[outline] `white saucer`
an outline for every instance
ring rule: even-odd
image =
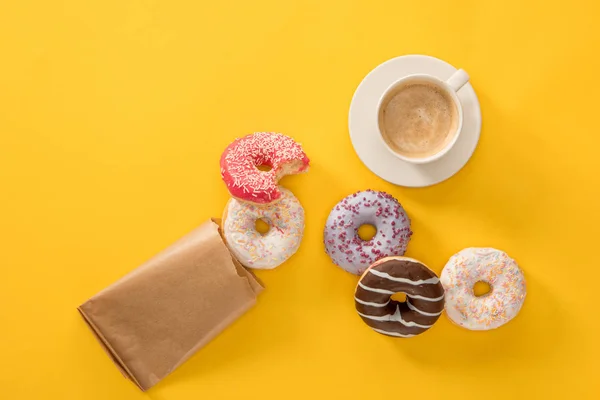
[[[383,179],[394,184],[409,187],[421,187],[433,185],[452,177],[467,163],[476,148],[480,135],[482,119],[478,98],[470,83],[461,88],[457,93],[463,107],[463,129],[457,142],[447,154],[435,162],[419,165],[411,164],[397,158],[386,149],[379,136],[377,125],[377,104],[382,93],[393,83],[404,76],[419,73],[432,75],[444,80],[448,79],[457,69],[451,65],[434,57],[419,55],[406,55],[389,60],[378,66],[365,77],[354,93],[349,112],[349,128],[352,144],[361,161],[374,173]]]

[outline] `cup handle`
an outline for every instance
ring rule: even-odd
[[[459,69],[445,82],[456,92],[462,88],[469,80],[469,75],[463,69]]]

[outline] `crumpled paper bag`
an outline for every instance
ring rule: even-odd
[[[123,374],[143,390],[147,390],[175,369],[255,304],[257,296],[263,288],[259,282],[231,256],[219,233],[219,220],[209,220],[141,266],[85,302],[78,309],[96,337]]]

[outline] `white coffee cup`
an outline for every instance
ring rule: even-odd
[[[448,80],[444,81],[431,75],[425,74],[415,74],[404,77],[391,84],[384,92],[378,101],[377,110],[377,115],[379,136],[382,142],[389,152],[398,158],[409,163],[422,164],[432,162],[444,156],[454,145],[457,141],[462,130],[463,122],[463,110],[459,99],[457,93],[469,80],[469,76],[464,70],[458,69]],[[384,100],[399,87],[412,82],[426,82],[435,86],[445,93],[453,101],[457,114],[457,123],[455,129],[448,134],[454,136],[438,151],[434,154],[423,157],[409,157],[399,153],[391,148],[384,138],[379,117],[383,111],[384,104]]]

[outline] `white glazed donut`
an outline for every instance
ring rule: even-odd
[[[526,284],[524,276],[521,270],[513,259],[503,252],[492,248],[467,248],[451,257],[441,273],[440,280],[445,290],[445,310],[451,321],[462,327],[472,330],[488,330],[497,328],[508,322],[518,314],[524,302],[526,295]],[[479,297],[475,296],[473,289],[475,283],[480,281],[488,283],[491,289],[489,293]]]
[[[304,210],[297,198],[289,190],[279,187],[282,195],[278,201],[272,204],[261,205],[240,201],[234,198],[230,199],[225,208],[223,219],[223,234],[226,243],[233,255],[246,267],[258,269],[273,269],[289,259],[298,249],[303,236],[304,226]],[[263,235],[255,229],[255,221],[261,219],[268,223],[270,230]]]

